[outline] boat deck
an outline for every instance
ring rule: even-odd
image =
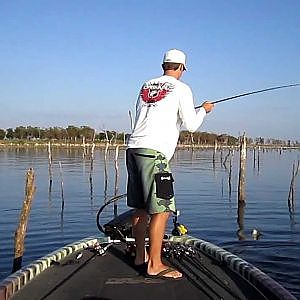
[[[204,255],[200,260],[204,267],[202,272],[197,271],[199,274],[195,277],[185,276],[180,280],[169,280],[144,278],[133,265],[133,260],[125,254],[125,249],[120,245],[113,245],[107,251],[105,255],[99,256],[93,251],[86,249],[75,252],[58,263],[54,264],[29,282],[29,283],[13,296],[13,300],[29,299],[33,300],[38,299],[56,299],[90,299],[107,300],[112,299],[116,300],[135,299],[155,300],[162,299],[182,299],[187,296],[189,300],[198,299],[267,299],[252,287],[236,274],[226,271],[221,267]],[[216,280],[216,276],[222,280],[220,285],[220,280]],[[209,275],[205,270],[210,269]],[[75,258],[82,254],[81,258]]]

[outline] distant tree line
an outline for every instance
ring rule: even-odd
[[[124,133],[118,133],[115,131],[105,131],[96,133],[95,129],[88,126],[84,126],[76,127],[78,126],[69,125],[67,128],[57,127],[44,128],[27,126],[28,127],[20,126],[16,127],[15,129],[11,128],[5,129],[0,129],[0,140],[59,140],[64,140],[70,142],[76,142],[81,140],[85,138],[86,142],[98,141],[109,140],[107,141],[118,140],[124,140]]]
[[[197,131],[191,134],[191,133],[187,131],[183,131],[180,133],[179,142],[181,144],[192,144],[203,145],[207,144],[212,145],[216,142],[220,145],[227,145],[232,146],[230,145],[235,145],[238,143],[238,139],[235,137],[226,134],[218,135],[214,133],[200,132]]]
[[[96,130],[88,126],[82,126],[78,127],[70,124],[67,128],[55,127],[44,128],[28,126],[19,126],[15,128],[0,129],[0,140],[56,140],[70,142],[80,142],[84,137],[86,142],[99,141],[97,142],[108,141],[113,143],[122,142],[127,139],[128,135],[124,132],[119,133],[115,131],[108,131],[104,130],[97,133]],[[238,145],[238,138],[225,134],[220,135],[213,133],[202,132],[198,131],[192,134],[187,131],[181,131],[179,139],[179,144],[189,144],[206,145],[204,144],[212,145],[216,142],[220,145]],[[248,144],[263,145],[288,146],[300,146],[300,142],[291,140],[285,141],[283,140],[258,137],[254,139],[251,138],[247,138]]]

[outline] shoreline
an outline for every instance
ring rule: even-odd
[[[108,149],[116,148],[117,146],[122,150],[127,148],[126,144],[122,143],[114,143],[110,144],[105,142],[85,143],[70,143],[55,141],[56,142],[45,141],[41,142],[33,141],[0,141],[0,148],[48,148],[50,143],[51,147],[58,148],[90,148],[94,147],[100,149],[105,149],[108,145]],[[219,144],[216,148],[214,144],[177,144],[176,149],[214,149],[239,149],[239,145],[221,145]],[[261,149],[296,150],[300,150],[300,146],[275,145],[263,144],[249,144],[246,148]]]

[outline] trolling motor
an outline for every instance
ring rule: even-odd
[[[180,212],[181,211],[177,210],[176,211],[174,214],[173,220],[173,224],[174,226],[172,231],[172,235],[177,236],[181,236],[187,233],[188,231],[187,227],[185,225],[181,224],[178,222],[178,218],[180,214]]]
[[[123,239],[127,236],[131,236],[131,217],[133,213],[134,210],[130,210],[116,217],[105,225],[101,225],[100,220],[100,216],[105,208],[107,206],[113,203],[118,201],[123,198],[125,198],[126,194],[122,194],[114,197],[109,200],[102,206],[100,208],[97,214],[96,220],[97,226],[100,232],[104,233],[106,236],[110,236],[113,239],[118,239],[122,240]]]
[[[99,210],[97,214],[97,226],[99,230],[107,236],[109,236],[114,239],[119,239],[125,241],[127,237],[132,237],[131,224],[132,216],[136,210],[132,209],[114,218],[114,219],[102,226],[100,223],[100,216],[106,206],[123,198],[127,195],[125,194],[117,196],[112,198],[103,205]],[[185,225],[178,222],[178,218],[180,214],[180,210],[176,210],[173,217],[173,225],[172,236],[181,236],[187,233],[189,231]]]

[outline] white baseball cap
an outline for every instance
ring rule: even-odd
[[[180,63],[183,64],[185,71],[186,69],[186,55],[181,51],[176,49],[172,49],[170,50],[169,50],[164,54],[163,63],[168,62],[176,63]]]

